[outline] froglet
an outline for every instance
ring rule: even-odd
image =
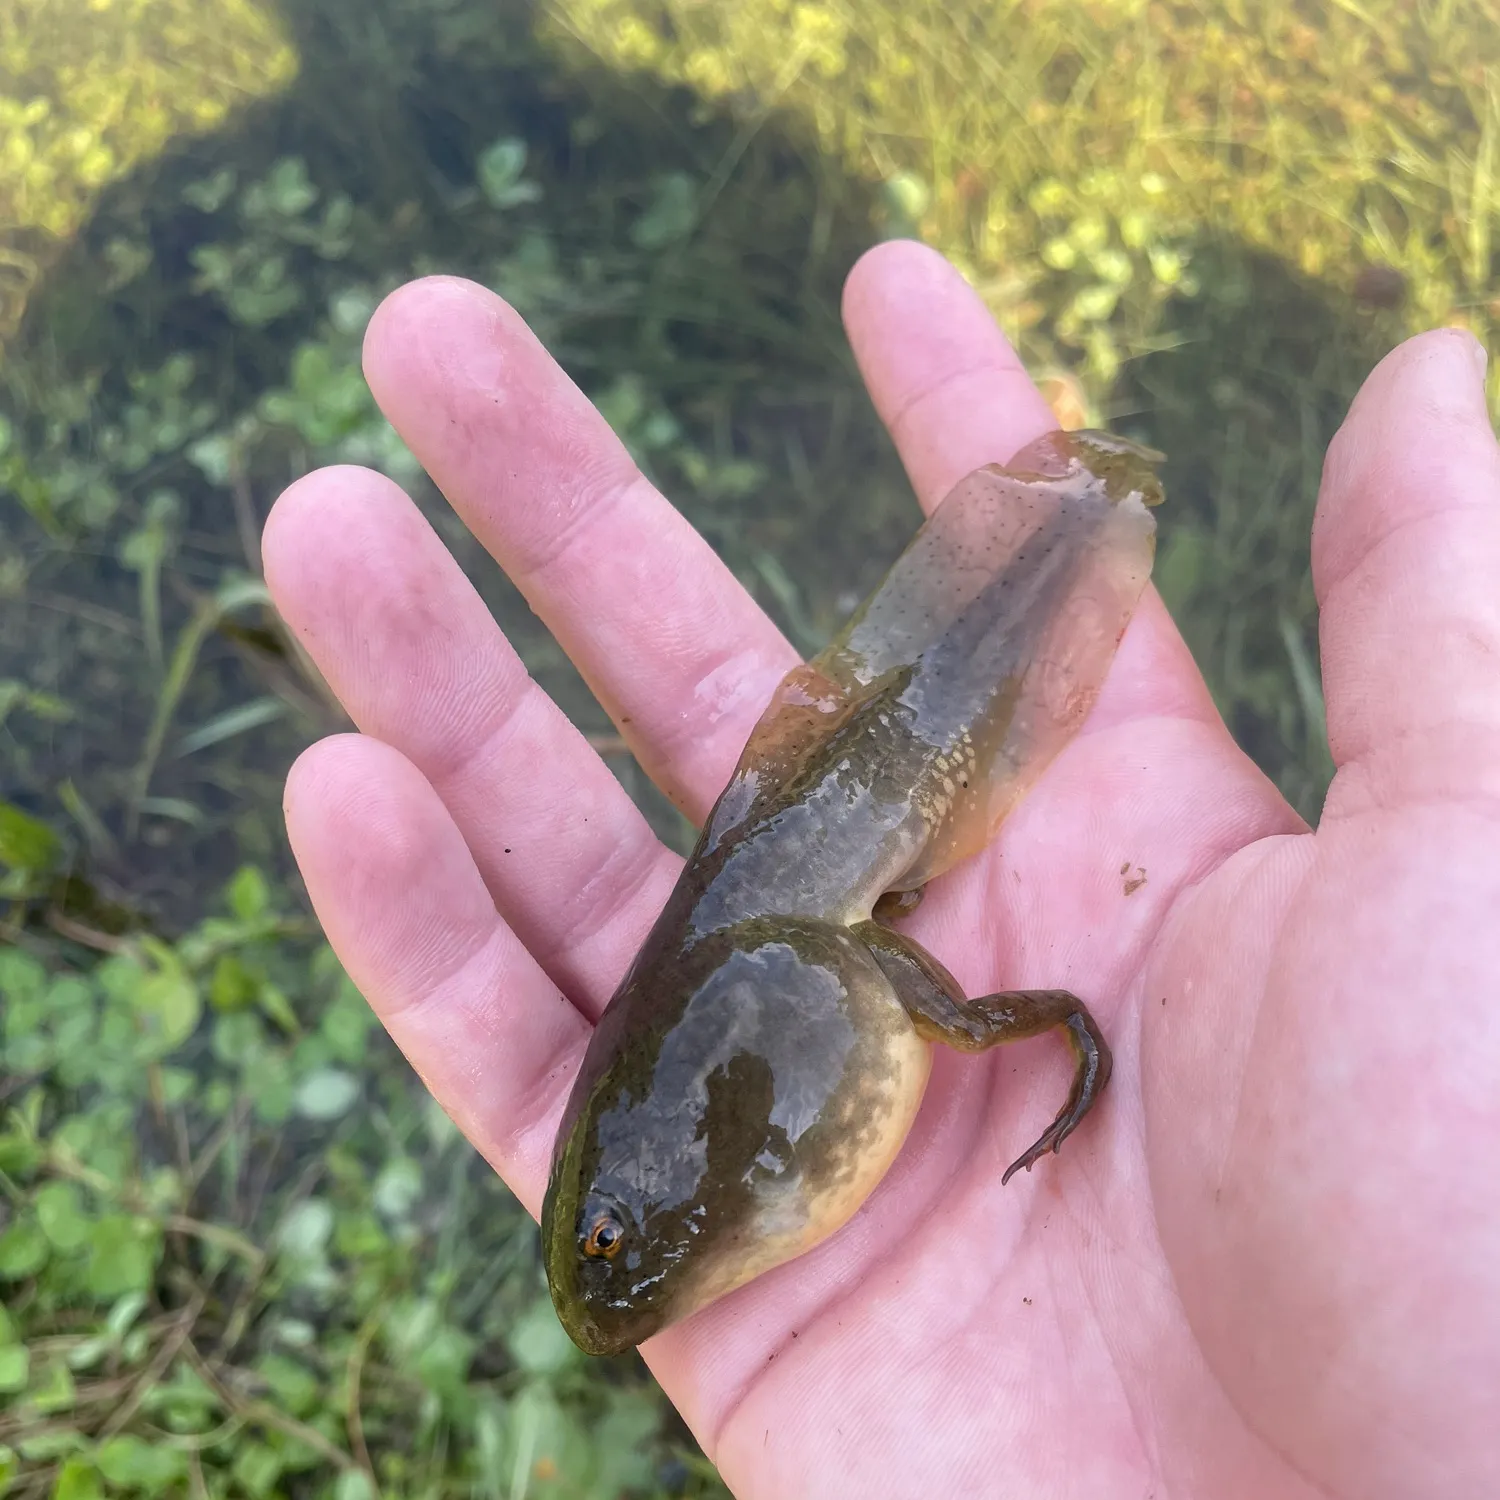
[[[970,1052],[1064,1027],[1077,1058],[1072,1088],[1058,1116],[1002,1179],[1060,1147],[1098,1098],[1111,1073],[1111,1052],[1083,1001],[1063,990],[1017,991],[967,1000],[942,965],[888,923],[914,906],[925,883],[979,849],[1085,719],[1149,577],[1154,552],[1158,454],[1102,432],[1048,433],[1010,462],[977,469],[947,496],[834,642],[783,680],[753,732],[666,904],[595,1029],[560,1125],[542,1217],[545,1268],[559,1318],[578,1346],[594,1355],[620,1352],[827,1238],[850,1218],[890,1167],[921,1104],[934,1041]]]

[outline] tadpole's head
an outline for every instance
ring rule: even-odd
[[[1150,508],[1161,504],[1165,494],[1156,468],[1166,460],[1162,453],[1116,434],[1094,429],[1073,431],[1056,430],[1043,435],[1020,451],[1007,467],[1014,471],[1033,471],[1051,478],[1061,478],[1079,466],[1103,482],[1108,499],[1117,505],[1134,496]]]
[[[757,1258],[756,1194],[765,1172],[756,1159],[789,1165],[789,1143],[771,1120],[774,1085],[769,1065],[753,1044],[737,1045],[734,1015],[754,1005],[758,986],[737,1000],[762,975],[746,975],[744,954],[733,951],[629,982],[602,1017],[560,1127],[542,1217],[544,1260],[554,1306],[567,1333],[586,1353],[615,1354],[644,1341],[744,1279]],[[682,989],[681,999],[667,1006],[658,1001],[664,985]]]
[[[663,1306],[639,1288],[644,1243],[649,1231],[619,1198],[579,1176],[575,1152],[564,1151],[553,1167],[542,1217],[544,1258],[554,1307],[566,1331],[580,1348],[593,1355],[617,1354],[644,1341],[660,1330],[667,1320]]]
[[[542,1217],[544,1260],[554,1305],[565,1330],[587,1353],[612,1354],[635,1345],[826,1238],[854,1212],[892,1161],[920,1102],[929,1056],[868,950],[841,928],[769,917],[724,930],[629,975],[595,1031],[560,1127]]]

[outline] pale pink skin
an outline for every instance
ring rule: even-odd
[[[946,1496],[1186,1500],[1467,1500],[1500,1492],[1500,471],[1473,338],[1449,329],[1411,339],[1374,370],[1330,452],[1312,540],[1335,782],[1314,834],[1231,741],[1173,624],[1153,592],[1130,627],[1096,712],[988,851],[935,884],[910,928],[971,990],[1064,985],[1085,996],[1115,1045],[1116,1072],[1104,1102],[1058,1155],[1001,1189],[1000,1170],[1036,1135],[1064,1094],[1069,1058],[1054,1037],[972,1058],[939,1051],[924,1110],[894,1169],[856,1219],[828,1242],[648,1343],[645,1357],[739,1497]],[[392,482],[346,467],[309,475],[281,496],[265,532],[265,569],[279,606],[360,727],[309,748],[288,778],[286,821],[318,913],[338,954],[437,1098],[533,1213],[539,1207],[554,1129],[588,1032],[679,868],[581,737],[533,683],[435,534]],[[506,305],[472,284],[432,279],[398,291],[372,321],[364,367],[385,413],[641,746],[659,780],[697,817],[707,809],[793,651],[686,522],[639,475],[607,426]],[[850,275],[844,306],[850,341],[923,504],[1053,425],[1047,408],[976,296],[937,254],[897,242],[870,252]],[[1127,897],[1122,864],[1149,877]]]

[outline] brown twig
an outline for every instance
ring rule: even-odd
[[[188,1449],[190,1489],[192,1500],[209,1500],[207,1487],[198,1450]]]
[[[236,461],[230,475],[230,489],[236,526],[247,569],[257,579],[262,576],[259,522],[247,475],[242,465]]]
[[[101,1428],[99,1435],[100,1442],[122,1430],[131,1419],[150,1390],[165,1374],[194,1327],[204,1305],[204,1296],[200,1293],[178,1316],[176,1327],[168,1335],[125,1399]]]
[[[267,1252],[236,1231],[222,1226],[197,1220],[183,1215],[172,1215],[165,1220],[165,1228],[169,1231],[188,1235],[218,1246],[247,1261],[257,1275],[266,1265]]]
[[[183,1353],[198,1374],[218,1396],[225,1406],[247,1423],[272,1428],[297,1441],[307,1445],[341,1470],[358,1470],[359,1466],[350,1455],[340,1450],[319,1431],[279,1411],[268,1403],[257,1400],[243,1401],[219,1376],[203,1357],[190,1338],[184,1342]]]
[[[364,1435],[361,1412],[361,1383],[364,1360],[370,1343],[380,1322],[378,1313],[366,1318],[351,1348],[346,1368],[347,1383],[346,1424],[354,1454],[371,1487],[375,1500],[379,1500],[380,1490]]]
[[[59,594],[38,591],[29,594],[28,602],[56,612],[67,614],[133,637],[140,640],[142,633],[139,624],[129,617],[98,605]]]
[[[185,1188],[189,1199],[194,1194],[234,1133],[244,1126],[250,1107],[248,1099],[240,1095],[228,1116],[199,1151],[186,1175]]]
[[[88,926],[66,915],[60,910],[54,908],[47,910],[46,917],[48,925],[61,936],[90,949],[114,955],[126,954],[133,951],[134,945],[131,939],[103,932]]]
[[[155,1445],[171,1448],[191,1455],[195,1455],[225,1442],[236,1434],[245,1424],[237,1414],[232,1414],[217,1426],[204,1433],[181,1434],[169,1432],[148,1422],[141,1423],[142,1429]]]
[[[9,1444],[22,1442],[29,1443],[40,1437],[74,1429],[78,1425],[76,1417],[71,1414],[83,1408],[99,1405],[116,1400],[131,1385],[129,1380],[121,1378],[113,1381],[101,1381],[94,1387],[85,1387],[83,1391],[75,1393],[71,1401],[70,1415],[49,1423],[36,1425],[35,1414],[10,1416],[0,1419],[0,1441]]]
[[[0,1079],[0,1104],[13,1094],[19,1093],[40,1079],[41,1075],[37,1073],[28,1073]],[[0,927],[0,941],[6,940],[4,930]]]

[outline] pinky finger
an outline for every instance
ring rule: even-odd
[[[291,843],[321,924],[345,968],[434,1097],[535,1216],[540,1207],[553,1136],[589,1027],[502,921],[457,826],[427,780],[403,755],[379,741],[352,733],[323,740],[301,755],[288,777],[284,806]]]

